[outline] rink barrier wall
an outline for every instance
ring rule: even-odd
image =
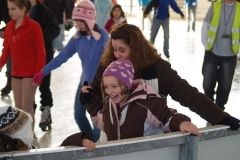
[[[228,126],[219,125],[200,129],[202,134],[201,138],[187,133],[185,134],[179,132],[175,132],[166,134],[137,138],[123,140],[97,144],[97,148],[91,152],[86,152],[84,147],[64,147],[50,148],[34,149],[27,152],[13,152],[0,155],[0,160],[77,160],[81,159],[96,160],[147,160],[156,160],[154,159],[163,160],[204,160],[208,159],[215,160],[224,160],[228,159],[234,160],[238,160],[240,156],[240,130],[236,131],[230,130]]]

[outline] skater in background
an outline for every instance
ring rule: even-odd
[[[138,0],[138,2],[143,14],[142,15],[144,14],[144,11],[151,0]],[[152,21],[152,14],[149,13],[148,16],[148,18],[151,24]],[[144,30],[145,24],[144,26],[144,21],[145,17],[142,17],[142,30]]]
[[[59,52],[63,49],[64,45],[63,43],[65,38],[64,31],[66,30],[70,30],[73,26],[71,18],[73,9],[74,8],[75,0],[42,0],[44,5],[46,6],[51,10],[57,21],[60,29],[60,34],[54,39],[53,44],[53,49],[58,51]]]
[[[163,52],[166,58],[168,58],[170,57],[169,50],[169,20],[170,15],[169,10],[169,6],[177,13],[180,15],[181,15],[182,20],[184,18],[184,14],[183,13],[178,6],[175,0],[151,0],[149,4],[147,6],[144,12],[144,18],[147,17],[147,16],[152,9],[153,7],[154,9],[154,16],[152,22],[151,30],[150,35],[150,41],[153,45],[155,43],[155,39],[158,33],[160,26],[162,26],[163,30],[164,37]]]
[[[6,66],[6,77],[7,79],[6,84],[1,90],[1,96],[6,96],[10,93],[11,89],[11,73],[10,75],[11,68],[10,64],[10,60],[9,58]],[[0,23],[4,22],[5,24],[6,25],[11,18],[9,17],[7,5],[7,0],[0,0]],[[0,38],[4,38],[4,34],[5,26],[0,29]]]
[[[96,8],[97,15],[96,18],[96,22],[100,27],[104,28],[107,21],[110,17],[109,16],[111,10],[113,6],[112,1],[113,0],[95,0],[94,3],[94,4]]]
[[[193,124],[191,122],[190,118],[182,114],[176,112],[175,110],[168,108],[166,97],[158,95],[149,85],[145,84],[143,80],[139,79],[137,80],[133,80],[134,74],[134,69],[132,63],[126,59],[121,59],[114,61],[107,67],[103,73],[101,87],[103,95],[103,108],[91,108],[91,106],[86,108],[92,112],[98,112],[92,118],[93,123],[105,132],[107,137],[108,141],[147,136],[154,135],[166,132],[175,132],[173,131],[189,132],[196,135],[200,135],[198,128]],[[120,124],[120,132],[118,132],[118,124]],[[88,90],[81,90],[84,93]]]
[[[12,20],[8,23],[4,32],[4,37],[2,54],[0,58],[0,71],[10,57],[11,63],[11,76],[12,86],[14,101],[16,107],[23,110],[28,113],[32,116],[34,123],[34,111],[33,107],[36,89],[36,88],[32,83],[32,79],[34,74],[38,73],[45,64],[45,50],[44,39],[42,31],[40,25],[35,21],[29,18],[27,14],[31,6],[30,2],[27,0],[8,0],[8,4],[9,14]],[[32,128],[34,130],[34,124]]]
[[[205,52],[203,64],[202,68],[203,80],[203,85],[204,93],[221,108],[223,111],[228,100],[228,99],[231,88],[235,70],[237,62],[237,54],[239,53],[240,43],[240,37],[239,33],[240,27],[240,2],[233,0],[225,0],[213,2],[206,15],[203,22],[202,29],[202,42],[205,48]]]
[[[229,125],[231,129],[237,130],[240,126],[240,120],[233,117],[219,108],[215,103],[204,94],[198,91],[197,88],[191,86],[186,80],[181,78],[176,71],[172,69],[170,64],[159,56],[156,49],[154,48],[144,36],[140,29],[134,25],[128,24],[123,24],[116,27],[110,34],[110,39],[108,47],[101,58],[100,65],[93,81],[89,86],[85,86],[85,88],[91,88],[92,91],[88,93],[83,93],[90,95],[88,101],[88,107],[93,108],[93,110],[88,110],[91,116],[96,116],[97,112],[93,112],[96,110],[100,110],[103,105],[101,88],[102,78],[103,73],[107,66],[112,62],[118,59],[129,59],[133,64],[135,70],[134,79],[141,79],[148,80],[155,79],[157,80],[158,92],[161,95],[166,96],[170,95],[172,99],[178,102],[183,106],[187,107],[207,121],[214,125],[219,124]]]
[[[187,9],[188,17],[188,25],[187,30],[189,33],[190,29],[191,28],[195,33],[196,21],[196,16],[197,4],[197,0],[185,0],[186,5]],[[191,21],[191,17],[193,18],[192,23],[192,27],[190,27]]]
[[[31,18],[39,23],[42,29],[44,38],[46,54],[46,63],[50,62],[53,58],[54,57],[53,40],[59,35],[60,31],[58,24],[54,16],[50,10],[43,4],[39,2],[37,1],[39,0],[29,0],[31,3],[31,10],[29,11],[29,15]],[[43,131],[50,130],[52,121],[51,117],[51,113],[50,109],[53,105],[53,101],[52,94],[50,86],[51,82],[51,74],[47,74],[44,78],[41,85],[39,86],[40,96],[40,105],[41,117],[40,121],[39,126]],[[37,106],[35,103],[34,106],[34,110],[35,110]]]
[[[110,18],[105,25],[105,29],[109,32],[110,32],[113,26],[120,24],[127,23],[127,20],[123,10],[121,6],[122,5],[116,4],[118,5],[114,5],[110,13]]]
[[[95,20],[96,16],[96,12],[95,8],[93,4],[90,0],[81,0],[75,7],[73,11],[72,18],[74,20],[77,31],[72,37],[62,51],[43,68],[39,73],[35,74],[34,79],[34,84],[41,84],[43,77],[49,74],[53,70],[59,67],[64,63],[76,53],[77,53],[81,62],[82,68],[82,72],[79,84],[77,90],[75,98],[74,111],[74,116],[78,126],[82,132],[86,132],[91,138],[95,142],[97,141],[100,135],[100,131],[96,128],[92,129],[92,128],[86,116],[86,109],[84,105],[79,102],[80,94],[80,90],[82,87],[85,80],[90,83],[93,79],[96,72],[97,67],[99,64],[100,58],[108,41],[109,37],[107,31],[96,24]]]

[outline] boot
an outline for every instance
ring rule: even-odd
[[[40,120],[39,127],[40,127],[42,131],[46,131],[51,130],[51,125],[52,121],[51,117],[50,106],[42,106],[41,105],[40,110],[42,110],[41,118]]]
[[[1,89],[1,96],[8,96],[9,92],[10,94],[11,88],[11,78],[9,77],[7,77],[7,82],[4,88]]]

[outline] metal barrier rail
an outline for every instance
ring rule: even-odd
[[[90,152],[86,152],[83,147],[68,147],[48,148],[31,150],[27,152],[13,152],[0,155],[0,160],[76,160],[80,159],[101,160],[130,160],[147,160],[155,159],[162,160],[171,160],[175,159],[184,160],[206,160],[204,159],[219,160],[224,159],[238,160],[240,156],[239,147],[240,149],[240,130],[236,131],[232,131],[226,126],[219,125],[201,129],[202,137],[198,137],[188,134],[184,134],[177,132],[167,134],[145,137],[115,141],[110,142],[103,144],[98,144],[96,150]]]

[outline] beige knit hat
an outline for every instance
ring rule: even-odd
[[[31,116],[29,114],[22,110],[8,106],[4,106],[0,107],[0,132],[1,132],[13,138],[17,138],[22,140],[24,143],[30,147],[31,147],[33,139],[33,132],[32,125],[33,121]]]

